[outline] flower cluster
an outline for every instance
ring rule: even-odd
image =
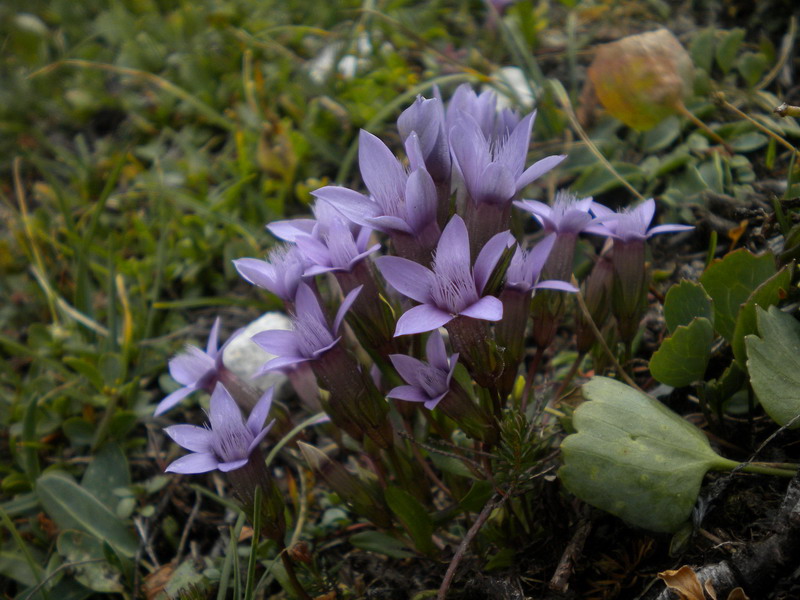
[[[530,139],[535,117],[498,109],[494,92],[475,93],[469,86],[460,86],[446,105],[437,90],[434,98],[418,98],[397,120],[407,159],[399,159],[380,139],[362,130],[359,139],[359,165],[365,191],[330,185],[314,191],[313,218],[278,221],[267,227],[282,242],[265,258],[242,258],[233,262],[244,279],[282,299],[292,316],[293,329],[260,332],[252,340],[274,356],[260,372],[307,370],[317,379],[320,403],[335,427],[331,434],[340,444],[359,444],[373,465],[386,458],[388,467],[375,466],[376,480],[385,486],[388,476],[422,498],[428,493],[424,484],[433,469],[397,435],[422,428],[448,438],[457,428],[488,448],[501,441],[501,418],[508,407],[520,408],[518,383],[524,370],[532,331],[538,356],[527,373],[526,390],[565,313],[573,306],[575,249],[579,236],[594,235],[610,240],[583,286],[591,309],[605,333],[629,345],[644,311],[649,283],[645,243],[652,235],[689,229],[681,225],[650,226],[656,211],[653,199],[617,212],[561,190],[552,203],[522,198],[529,186],[552,171],[566,157],[558,155],[529,160]],[[156,409],[159,415],[197,388],[212,392],[209,430],[180,424],[166,429],[173,439],[195,453],[174,462],[169,470],[185,473],[218,469],[230,473],[244,467],[269,428],[263,427],[270,400],[243,403],[221,374],[221,350],[217,350],[217,321],[205,352],[192,347],[170,362],[170,373],[184,387],[166,397]],[[306,445],[302,454],[355,510],[376,522],[389,523],[379,486],[358,480],[330,458]],[[534,244],[519,241],[511,232],[511,218],[525,218],[539,227]],[[582,336],[578,349],[588,352],[595,339]],[[233,401],[253,410],[245,423]],[[425,411],[438,411],[446,418],[427,421]]]

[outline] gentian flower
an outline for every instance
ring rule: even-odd
[[[426,346],[427,363],[409,356],[397,354],[389,356],[392,363],[399,374],[409,385],[398,386],[389,391],[387,397],[414,402],[423,402],[426,409],[433,410],[449,391],[452,378],[456,367],[459,354],[454,352],[448,359],[443,339],[439,331],[435,330],[429,337]]]
[[[294,330],[274,330],[261,332],[250,338],[259,346],[276,357],[265,364],[256,376],[260,376],[268,372],[288,367],[299,363],[318,359],[337,344],[341,338],[338,333],[345,315],[362,289],[357,287],[347,295],[336,313],[332,326],[329,325],[315,294],[308,285],[301,283],[298,287],[295,308],[296,312],[293,319]]]
[[[390,235],[399,252],[414,251],[420,261],[433,248],[439,235],[439,229],[436,219],[438,203],[436,185],[426,169],[417,134],[412,132],[406,142],[406,150],[410,160],[410,174],[406,171],[385,144],[376,137],[362,130],[359,140],[359,164],[362,177],[370,193],[369,197],[349,189],[336,186],[327,186],[313,192],[314,196],[331,204],[353,223],[372,228]]]
[[[269,254],[267,260],[263,260],[252,258],[242,258],[233,261],[234,266],[242,277],[250,283],[267,290],[274,294],[290,305],[294,302],[298,286],[307,267],[305,259],[296,246],[288,246],[282,245],[274,248]]]
[[[451,160],[447,136],[445,129],[445,113],[443,104],[440,98],[436,97],[427,99],[417,95],[416,101],[399,116],[397,123],[398,129],[402,140],[405,144],[413,132],[419,137],[420,150],[427,170],[436,183],[445,181],[449,184],[451,172]]]
[[[456,214],[451,219],[439,240],[431,270],[419,264],[400,257],[384,256],[377,259],[376,264],[386,280],[400,293],[420,303],[403,314],[397,322],[395,336],[426,332],[439,328],[459,316],[490,321],[499,321],[502,317],[502,304],[496,297],[483,295],[485,286],[505,249],[513,243],[513,237],[507,232],[497,234],[482,249],[475,262],[474,269],[470,267],[468,233],[463,220]]]
[[[645,309],[649,277],[645,263],[645,241],[656,234],[691,230],[692,226],[672,224],[650,227],[655,211],[655,201],[651,198],[630,209],[615,212],[601,205],[594,204],[591,209],[598,217],[598,223],[590,226],[585,230],[606,235],[613,239],[612,262],[615,274],[612,297],[612,310],[617,320],[618,330],[623,341],[629,346],[637,333],[640,320]]]
[[[479,124],[481,131],[487,139],[494,141],[504,138],[520,123],[521,117],[517,112],[509,109],[504,109],[497,113],[497,96],[493,90],[485,90],[478,95],[469,83],[464,83],[457,88],[448,104],[446,114],[446,128],[449,133],[462,114],[468,114]]]
[[[540,224],[545,232],[555,234],[554,247],[544,268],[544,272],[548,278],[559,279],[568,282],[571,278],[575,246],[577,241],[577,236],[582,232],[591,230],[591,225],[598,220],[589,212],[591,208],[602,205],[594,203],[591,197],[585,198],[580,200],[568,192],[562,190],[557,193],[552,207],[539,201],[531,200],[514,201],[514,205],[521,209],[530,213]]]
[[[274,420],[265,426],[264,422],[271,407],[273,388],[268,389],[253,409],[245,423],[241,412],[233,398],[222,384],[217,384],[211,397],[209,415],[210,427],[200,427],[192,425],[175,425],[165,428],[165,432],[177,443],[192,452],[174,461],[166,468],[167,472],[190,474],[202,473],[217,469],[223,472],[228,472],[243,467],[248,461],[250,455],[267,434],[274,423]]]
[[[220,321],[219,316],[214,322],[208,338],[206,351],[191,345],[187,345],[184,351],[169,360],[169,370],[171,377],[183,386],[165,397],[158,405],[153,416],[159,416],[176,405],[184,398],[197,390],[204,389],[209,392],[213,390],[225,367],[222,359],[224,349],[236,336],[238,332],[234,333],[222,347],[218,348],[218,340]]]

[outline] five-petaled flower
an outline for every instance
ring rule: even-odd
[[[165,471],[186,474],[196,474],[218,469],[224,473],[243,467],[248,461],[250,455],[267,434],[274,423],[264,424],[271,407],[273,388],[268,389],[256,405],[245,422],[239,409],[231,395],[222,384],[217,384],[211,397],[209,415],[210,427],[202,427],[186,424],[167,427],[165,431],[175,442],[192,452],[174,461],[167,467]]]
[[[210,333],[205,351],[191,345],[186,346],[185,351],[172,358],[169,362],[169,370],[171,377],[183,386],[165,397],[158,405],[153,416],[159,416],[176,405],[184,398],[194,392],[201,389],[211,392],[217,381],[224,366],[222,358],[225,347],[234,339],[239,332],[234,333],[220,349],[218,345],[218,339],[220,319],[216,318]]]
[[[426,409],[433,410],[449,391],[451,381],[457,364],[459,353],[454,353],[448,359],[443,338],[437,329],[429,336],[426,347],[427,363],[412,357],[398,354],[390,355],[390,360],[399,374],[409,385],[398,386],[389,391],[387,397],[414,402],[423,402]]]
[[[331,327],[314,293],[309,286],[301,283],[298,288],[296,303],[296,313],[293,319],[294,330],[270,330],[259,333],[250,338],[259,346],[276,357],[265,364],[255,376],[259,376],[272,371],[293,366],[299,363],[316,360],[337,344],[341,337],[338,333],[345,315],[362,289],[360,286],[351,291],[344,299],[337,312]]]
[[[377,259],[376,264],[387,281],[399,292],[421,304],[403,313],[397,323],[395,336],[431,331],[445,325],[459,315],[485,321],[499,321],[502,317],[503,309],[501,301],[493,296],[484,296],[484,289],[493,271],[506,248],[513,244],[514,238],[507,232],[496,234],[483,246],[472,269],[470,265],[469,237],[463,220],[455,214],[450,221],[439,239],[431,271],[418,263],[399,257],[384,256]]]

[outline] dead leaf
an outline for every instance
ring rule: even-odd
[[[710,600],[717,600],[717,595],[710,581],[706,581],[702,587],[697,575],[691,567],[685,565],[677,570],[668,570],[658,574],[658,577],[663,580],[669,589],[673,590],[679,595],[681,600],[706,600],[706,596],[703,592],[703,587]],[[749,600],[749,598],[744,592],[742,588],[738,587],[731,591],[726,600]]]
[[[683,100],[690,90],[693,82],[693,62],[674,35],[664,28],[656,31],[626,37],[614,42],[600,46],[588,71],[595,93],[603,106],[610,114],[629,126],[640,131],[651,129],[666,117],[684,111]]]

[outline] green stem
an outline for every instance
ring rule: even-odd
[[[743,466],[741,471],[748,472],[769,475],[779,476],[793,478],[797,473],[797,466],[793,469],[788,469],[765,466],[764,464],[758,463],[750,463]]]

